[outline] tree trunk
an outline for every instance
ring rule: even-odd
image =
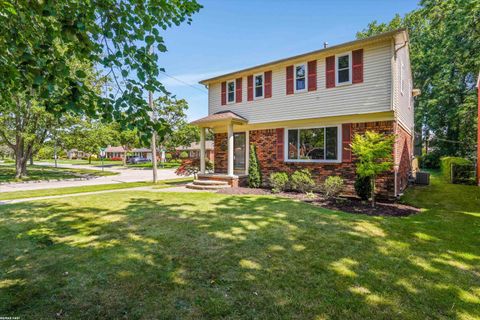
[[[123,159],[123,166],[126,166],[127,164],[126,160],[127,156],[127,152],[125,148],[124,153],[124,155],[122,161]]]
[[[32,165],[34,165],[33,154],[30,156],[30,165],[34,166]]]
[[[91,164],[91,160],[92,156],[90,153],[89,158],[89,164]]]

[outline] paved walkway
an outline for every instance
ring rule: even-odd
[[[74,181],[54,181],[30,183],[16,183],[0,185],[0,192],[6,192],[44,189],[69,187],[108,184],[129,182],[152,181],[152,169],[115,167],[114,167],[106,167],[105,170],[115,172],[119,173],[117,175],[101,177],[88,180]],[[175,169],[158,169],[158,180],[162,180],[178,178],[178,177],[175,173]],[[58,167],[98,170],[102,170],[101,167],[82,165],[59,164]],[[49,166],[53,166],[55,164],[38,162],[34,164]]]

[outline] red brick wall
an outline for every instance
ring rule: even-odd
[[[228,164],[227,161],[228,154],[227,135],[226,133],[216,133],[214,136],[214,172],[217,173],[223,173],[223,174],[227,173]]]
[[[395,149],[396,157],[395,162],[397,165],[397,191],[402,192],[408,185],[408,178],[410,174],[411,170],[412,156],[412,136],[401,126],[397,124],[396,127],[396,142]]]
[[[257,153],[263,177],[263,181],[267,181],[270,173],[282,171],[290,173],[294,171],[306,168],[310,170],[317,183],[322,183],[329,176],[335,175],[340,176],[344,179],[346,185],[345,189],[345,193],[355,195],[353,184],[355,180],[355,158],[352,154],[352,162],[348,163],[334,163],[324,164],[320,163],[288,162],[278,161],[276,158],[276,129],[251,130],[249,134],[250,143],[256,144],[257,148]],[[227,169],[227,137],[225,133],[215,134],[215,172],[220,173],[226,173]],[[380,122],[358,123],[352,124],[352,133],[363,133],[367,130],[371,130],[389,134],[394,134],[394,121],[382,121]],[[388,197],[393,197],[395,180],[393,170],[377,178],[377,188],[379,196]]]

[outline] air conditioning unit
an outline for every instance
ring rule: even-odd
[[[415,184],[422,185],[429,185],[430,181],[430,173],[426,172],[417,171],[416,174]]]

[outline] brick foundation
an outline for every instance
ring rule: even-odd
[[[354,184],[356,175],[355,170],[355,158],[352,154],[352,162],[334,163],[322,163],[286,162],[277,159],[277,140],[276,129],[250,130],[249,137],[250,143],[257,145],[257,153],[261,169],[263,181],[268,181],[268,178],[271,173],[281,171],[291,173],[296,170],[309,169],[317,183],[321,183],[329,176],[341,176],[344,180],[346,186],[344,192],[346,194],[355,195]],[[215,173],[227,173],[227,137],[226,133],[216,133],[215,138]],[[387,134],[394,134],[396,125],[394,121],[378,121],[380,122],[357,123],[352,123],[352,134],[359,133],[361,134],[368,130],[375,131]],[[394,197],[395,189],[395,181],[394,170],[377,177],[377,195],[384,198],[390,198]],[[402,178],[397,180],[397,185],[403,188],[406,186],[410,165],[408,159],[402,153],[401,162],[399,168],[399,174]],[[403,131],[401,141],[405,141],[405,136],[406,132]],[[402,143],[402,148],[406,145],[408,150],[408,143]]]

